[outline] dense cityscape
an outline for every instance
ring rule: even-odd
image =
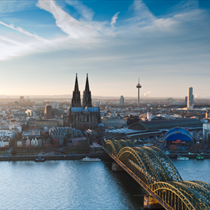
[[[81,149],[89,153],[90,148],[98,147],[98,144],[102,145],[106,139],[129,139],[138,146],[145,145],[150,146],[154,145],[171,154],[176,154],[186,152],[198,152],[208,154],[210,151],[210,126],[209,122],[210,116],[209,108],[210,104],[209,100],[194,100],[192,86],[188,91],[188,96],[182,99],[175,99],[171,98],[163,99],[154,99],[146,97],[139,100],[138,94],[136,98],[126,100],[123,96],[119,96],[119,99],[110,99],[92,100],[88,77],[86,79],[85,89],[81,98],[80,97],[79,85],[77,75],[71,99],[34,99],[26,96],[22,96],[18,99],[9,99],[9,103],[5,98],[1,103],[1,139],[0,143],[1,149],[1,155],[8,156],[8,148],[11,155],[40,154],[55,152],[51,154],[76,153],[81,153]],[[169,139],[175,137],[167,137],[168,132],[173,130],[181,135],[172,141]],[[185,140],[187,134],[189,139]]]

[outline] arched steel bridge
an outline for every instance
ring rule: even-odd
[[[204,182],[198,181],[183,181],[179,173],[169,158],[159,149],[155,147],[135,147],[131,141],[127,140],[106,140],[105,145],[105,151],[126,171],[154,198],[166,209],[183,210],[187,209],[192,210],[210,210],[210,184]]]

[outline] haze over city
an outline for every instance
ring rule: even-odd
[[[32,0],[30,1],[0,1],[0,28],[1,32],[0,39],[0,60],[1,82],[0,95],[60,95],[71,94],[74,84],[75,74],[78,73],[79,89],[84,89],[86,73],[89,73],[92,94],[96,96],[113,96],[118,97],[122,95],[129,97],[136,97],[137,91],[135,87],[140,75],[141,91],[141,96],[156,97],[186,97],[188,87],[193,85],[195,97],[210,98],[209,90],[210,41],[209,12],[210,5],[209,1],[146,1],[139,0],[129,1],[78,1]]]

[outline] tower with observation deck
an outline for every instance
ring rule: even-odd
[[[137,83],[136,88],[138,88],[138,107],[140,104],[140,89],[142,86],[140,84],[140,78],[138,78],[138,85]]]

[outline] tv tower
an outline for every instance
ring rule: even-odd
[[[138,87],[138,107],[140,104],[140,89],[142,86],[140,84],[140,78],[138,78],[138,83],[136,87],[137,89]]]

